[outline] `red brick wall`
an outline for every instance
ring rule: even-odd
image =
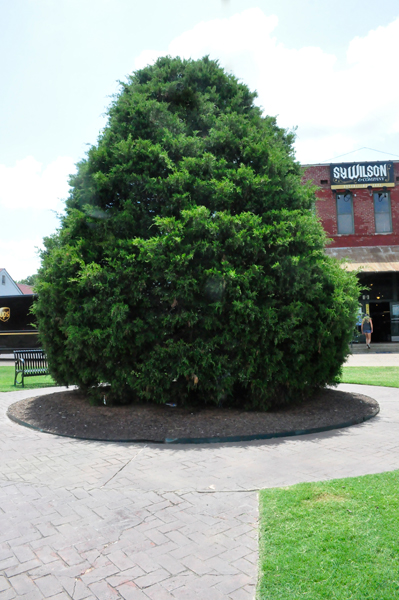
[[[389,188],[391,200],[392,226],[393,233],[387,234],[375,234],[373,195],[366,189],[360,189],[350,190],[353,194],[354,225],[355,233],[348,235],[337,235],[337,216],[335,195],[330,187],[330,165],[318,165],[305,167],[304,180],[312,180],[314,184],[318,186],[316,208],[327,235],[332,239],[330,247],[380,246],[399,245],[399,179],[399,162],[394,162],[395,187]],[[327,181],[326,185],[321,183],[322,180]]]

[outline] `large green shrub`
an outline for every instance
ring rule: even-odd
[[[325,235],[314,213],[314,190],[301,184],[301,171],[293,156],[293,135],[279,128],[274,118],[264,117],[253,102],[256,95],[208,58],[197,61],[162,58],[155,65],[133,73],[110,107],[108,124],[71,180],[72,189],[59,232],[47,240],[37,286],[39,297],[35,307],[43,344],[48,354],[53,377],[61,384],[75,384],[92,391],[106,381],[111,398],[126,401],[135,397],[156,402],[177,401],[263,407],[296,400],[318,387],[334,381],[344,360],[357,310],[357,280],[324,254]]]

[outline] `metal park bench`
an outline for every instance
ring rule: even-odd
[[[34,376],[48,375],[49,371],[48,368],[47,357],[44,351],[32,349],[32,350],[14,350],[15,368],[14,386],[20,386],[24,387],[24,378]],[[17,381],[19,377],[20,381]]]

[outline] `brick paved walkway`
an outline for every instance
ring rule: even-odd
[[[183,446],[167,446],[86,442],[44,434],[19,426],[6,418],[8,404],[33,394],[27,390],[0,394],[0,600],[17,599],[85,600],[91,599],[162,600],[166,599],[247,600],[254,598],[257,570],[257,492],[259,488],[288,485],[299,482],[372,473],[399,468],[399,389],[341,385],[343,390],[357,390],[376,398],[382,407],[380,415],[364,424],[336,432],[242,444]]]

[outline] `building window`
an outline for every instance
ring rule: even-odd
[[[5,285],[6,283],[6,279],[5,275],[2,275],[2,285]]]
[[[388,233],[392,232],[391,209],[390,201],[390,197],[388,192],[374,192],[374,204],[375,226],[375,233]]]
[[[341,194],[337,194],[337,216],[338,234],[353,234],[354,232],[353,205],[352,194],[348,192]]]

